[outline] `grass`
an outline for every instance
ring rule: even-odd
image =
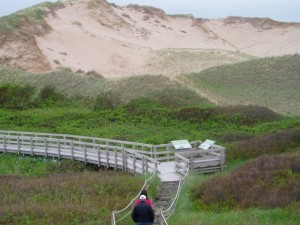
[[[47,159],[40,157],[21,157],[11,154],[0,154],[0,195],[2,196],[0,207],[0,224],[110,224],[111,214],[112,211],[122,209],[139,191],[143,183],[143,177],[135,177],[130,174],[126,174],[117,171],[103,170],[78,162],[66,160],[60,161]]]
[[[254,207],[246,209],[238,209],[221,211],[219,210],[205,210],[195,207],[195,201],[192,196],[194,195],[193,188],[202,184],[204,184],[211,179],[217,178],[220,174],[211,175],[195,174],[191,173],[188,178],[187,178],[179,199],[176,211],[176,213],[172,215],[168,221],[169,224],[178,225],[203,225],[207,224],[214,225],[228,224],[237,225],[243,224],[244,225],[253,225],[251,224],[265,225],[282,224],[297,225],[300,218],[299,213],[300,211],[299,202],[295,203],[283,208],[265,209],[258,207]],[[240,160],[227,162],[227,168],[226,172],[222,174],[222,177],[226,177],[231,175],[232,171],[238,170],[241,165],[245,165],[250,161]],[[216,186],[211,186],[211,188],[216,188]]]
[[[210,138],[217,141],[220,144],[226,144],[223,140],[225,136],[228,139],[230,135],[235,137],[235,133],[245,133],[251,137],[289,128],[295,128],[299,127],[299,118],[285,118],[278,121],[274,121],[256,122],[249,126],[240,123],[236,116],[230,116],[227,114],[217,114],[206,119],[196,119],[192,121],[188,121],[183,117],[178,117],[178,111],[172,107],[168,107],[147,102],[144,106],[134,103],[119,107],[114,109],[95,111],[88,108],[66,106],[68,107],[50,107],[21,110],[0,109],[0,129],[7,130],[16,130],[38,132],[60,133],[108,138],[154,144],[168,143],[173,140],[181,139],[196,140],[204,140]]]
[[[231,105],[244,104],[253,104],[267,107],[276,112],[286,115],[300,115],[300,107],[298,99],[300,98],[299,86],[300,82],[299,76],[300,70],[300,56],[296,54],[282,57],[274,57],[259,59],[255,59],[231,65],[225,65],[209,69],[195,74],[187,75],[186,78],[190,80],[196,87],[216,99],[221,104]]]
[[[267,154],[270,156],[293,153],[299,156],[299,132],[300,124],[299,115],[290,113],[288,118],[265,107],[257,105],[215,106],[206,99],[202,98],[194,91],[170,78],[149,75],[124,79],[108,80],[95,73],[75,74],[67,69],[46,74],[31,74],[1,66],[0,73],[0,129],[25,131],[72,134],[132,141],[153,144],[167,143],[177,139],[199,140],[212,139],[227,148],[227,170],[218,180],[224,181],[226,177],[232,178],[232,172],[252,162],[248,160]],[[112,171],[96,172],[92,169],[69,161],[55,161],[42,158],[24,158],[0,153],[0,188],[1,196],[5,196],[0,205],[0,224],[57,224],[58,222],[68,224],[110,224],[110,211],[124,207],[139,190],[144,179]],[[267,209],[255,204],[250,208],[242,209],[221,207],[214,203],[208,207],[201,208],[191,193],[194,187],[200,187],[207,182],[211,182],[217,176],[191,174],[181,194],[177,211],[170,219],[169,224],[296,224],[299,220],[299,201],[273,209]],[[294,93],[298,67],[292,63],[298,60],[298,55],[251,61],[231,66],[228,70],[224,69],[230,78],[231,69],[241,66],[252,70],[250,65],[257,63],[257,71],[251,75],[262,74],[262,80],[268,82],[266,71],[272,71],[275,80],[282,82],[281,86],[289,87],[288,78],[280,78],[280,73],[273,70],[273,61],[285,67],[287,76],[293,80],[289,92]],[[299,172],[286,173],[280,168],[282,177],[277,176],[269,183],[264,181],[260,184],[267,184],[268,189],[282,187],[286,190],[293,187],[286,178],[298,178]],[[255,78],[245,78],[247,74],[238,79],[243,86]],[[149,191],[153,200],[156,190],[157,183]],[[296,106],[293,98],[285,104],[292,108],[289,104]],[[257,88],[263,90],[264,85],[257,85]],[[281,87],[276,91],[285,93]],[[227,89],[231,82],[225,82]],[[232,184],[236,183],[237,179],[233,179]],[[249,164],[255,168],[260,166]]]
[[[44,17],[44,13],[43,8],[47,7],[49,9],[54,9],[61,6],[62,4],[58,1],[54,3],[48,2],[42,3],[26,9],[18,11],[7,16],[0,17],[0,34],[6,34],[14,32],[16,32],[20,34],[25,34],[31,36],[33,31],[34,32],[39,32],[42,30],[38,31],[37,29],[33,29],[33,26],[38,27],[36,26],[40,26],[44,29],[49,29],[48,25],[45,20]]]
[[[148,75],[112,80],[103,79],[102,75],[96,76],[88,72],[85,74],[77,74],[68,69],[62,69],[51,73],[41,74],[25,73],[19,70],[6,67],[0,67],[0,83],[4,84],[21,85],[19,86],[29,85],[35,88],[37,93],[46,86],[55,87],[56,91],[71,99],[75,99],[77,103],[81,102],[83,104],[94,104],[94,101],[98,98],[105,98],[113,103],[113,105],[119,105],[130,102],[132,100],[139,98],[149,98],[162,103],[176,105],[186,105],[204,103],[208,105],[213,105],[190,89],[179,83],[169,78],[162,76],[152,76]]]
[[[149,66],[154,73],[162,74],[167,75],[174,77],[179,74],[193,73],[198,72],[211,67],[227,64],[231,64],[251,59],[253,59],[253,56],[248,55],[241,53],[223,50],[211,49],[213,50],[189,49],[164,49],[155,51],[152,59],[153,63]]]

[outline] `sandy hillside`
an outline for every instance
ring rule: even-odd
[[[94,70],[106,77],[119,77],[143,74],[155,74],[176,75],[185,73],[198,72],[206,68],[227,63],[233,63],[246,60],[252,57],[259,57],[300,53],[300,24],[292,24],[276,22],[269,19],[231,17],[225,19],[211,20],[196,19],[191,16],[168,16],[162,10],[151,7],[132,5],[120,7],[102,0],[79,0],[64,3],[65,6],[50,10],[44,7],[46,14],[47,29],[40,28],[41,32],[35,33],[34,37],[28,44],[21,35],[5,35],[0,41],[0,63],[21,68],[30,71],[45,71],[61,67],[69,67],[75,70],[89,71]]]

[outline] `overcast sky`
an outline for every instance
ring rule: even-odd
[[[129,4],[149,5],[163,9],[168,14],[192,14],[198,18],[206,18],[210,19],[217,18],[223,18],[229,16],[256,17],[268,17],[278,21],[293,22],[300,22],[300,0],[109,0],[107,1],[122,6]],[[43,0],[0,0],[0,16],[4,16],[21,9],[43,2]],[[57,0],[49,0],[48,1],[54,2]]]

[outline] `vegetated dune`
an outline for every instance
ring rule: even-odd
[[[264,106],[269,108],[276,112],[286,115],[300,115],[300,93],[299,89],[300,85],[300,55],[296,54],[291,56],[271,57],[260,59],[256,59],[231,65],[224,65],[217,67],[208,69],[199,73],[192,74],[180,77],[184,82],[195,89],[198,90],[209,99],[220,105],[246,105],[248,104]]]
[[[9,17],[1,18],[7,27],[11,26],[12,18],[18,22],[16,28],[8,32],[0,29],[1,36],[0,43],[0,63],[30,71],[47,71],[62,67],[68,67],[74,70],[90,71],[94,70],[108,78],[147,74],[159,74],[173,76],[195,72],[218,65],[234,63],[257,57],[300,53],[300,23],[283,23],[264,18],[247,18],[233,17],[213,20],[197,19],[190,15],[167,15],[160,9],[148,6],[130,5],[123,7],[108,3],[104,0],[78,0],[66,2],[42,5],[14,14]]]

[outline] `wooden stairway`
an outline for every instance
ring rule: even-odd
[[[162,182],[157,195],[156,197],[156,201],[154,203],[155,220],[153,224],[154,225],[158,225],[162,224],[161,211],[168,209],[177,191],[179,183],[179,181],[169,181],[165,182]]]

